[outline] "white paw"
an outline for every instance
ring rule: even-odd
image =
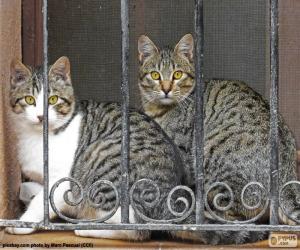
[[[26,234],[30,234],[36,231],[34,230],[36,229],[30,228],[21,228],[7,227],[6,229],[5,227],[5,232],[6,232],[10,234],[19,234],[21,235],[24,234],[22,235]]]
[[[124,239],[124,234],[123,236],[122,231],[116,230],[75,230],[75,235],[83,237],[101,238],[106,239]]]
[[[137,235],[136,231],[116,230],[75,230],[75,235],[82,237],[90,237],[95,238],[110,239],[129,240],[137,240],[138,235]]]
[[[88,237],[88,232],[87,231],[89,230],[75,230],[74,233],[75,231],[75,235],[82,237]]]

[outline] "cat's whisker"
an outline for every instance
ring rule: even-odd
[[[144,104],[153,103],[151,102],[155,101],[156,98],[152,96],[150,96],[150,98],[144,100]]]

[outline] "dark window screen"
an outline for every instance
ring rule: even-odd
[[[92,98],[103,101],[120,101],[121,42],[120,15],[120,0],[74,0],[70,1],[64,0],[50,0],[49,5],[49,58],[51,63],[64,54],[70,58],[72,65],[72,74],[76,92],[80,99]],[[267,68],[266,64],[268,52],[266,48],[267,40],[267,10],[266,1],[260,0],[207,0],[204,7],[205,43],[205,78],[215,78],[238,79],[245,81],[261,93],[265,95]],[[184,34],[194,32],[194,0],[130,0],[130,97],[132,105],[139,105],[139,95],[137,85],[137,39],[142,34],[146,34],[159,46],[174,45]]]

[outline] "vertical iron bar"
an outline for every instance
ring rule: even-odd
[[[48,31],[47,27],[48,9],[48,0],[43,0],[43,54],[44,58],[43,65],[43,80],[44,78],[43,85],[44,94],[43,121],[43,156],[44,170],[43,168],[44,174],[44,224],[45,226],[49,224],[49,203],[48,196],[49,188],[48,155]]]
[[[195,139],[195,164],[196,192],[196,223],[199,224],[203,223],[204,219],[204,196],[203,198],[204,190],[204,171],[203,166],[204,154],[203,150],[204,146],[204,120],[203,97],[204,93],[203,70],[204,39],[203,11],[203,0],[195,0],[195,77],[196,81],[195,94]]]
[[[279,206],[278,193],[278,162],[279,158],[278,151],[278,144],[279,140],[278,135],[278,89],[279,69],[278,46],[278,0],[270,0],[270,27],[271,33],[270,37],[271,57],[271,70],[270,74],[271,79],[270,102],[270,144],[271,150],[270,165],[271,169],[270,178],[270,223],[273,225],[278,224],[278,210]]]
[[[128,176],[129,156],[129,117],[128,112],[129,102],[128,71],[129,49],[129,27],[128,4],[128,0],[121,0],[121,21],[122,43],[122,81],[121,85],[122,101],[122,131],[121,154],[121,171],[122,175],[121,188],[121,223],[129,223],[129,180]]]

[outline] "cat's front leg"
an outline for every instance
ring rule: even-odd
[[[37,223],[43,220],[44,216],[43,205],[43,188],[32,200],[29,205],[25,213],[21,216],[19,220],[21,221],[30,222],[37,222]],[[36,230],[32,228],[20,228],[8,227],[4,230],[8,233],[13,234],[28,234],[32,233]]]
[[[21,216],[19,220],[21,221],[30,222],[34,222],[38,223],[42,221],[44,218],[44,208],[43,201],[44,201],[43,197],[44,189],[42,188],[40,192],[33,198],[28,207],[25,213]],[[70,187],[68,183],[65,183],[61,185],[61,186],[57,191],[56,195],[54,197],[54,202],[56,206],[59,211],[63,211],[65,207],[64,194],[64,192],[68,190]],[[36,229],[30,228],[21,228],[7,227],[5,231],[11,234],[30,234],[36,231]],[[49,218],[52,219],[57,216],[56,215],[51,206],[49,204]],[[49,186],[51,187],[54,183],[52,181]]]

